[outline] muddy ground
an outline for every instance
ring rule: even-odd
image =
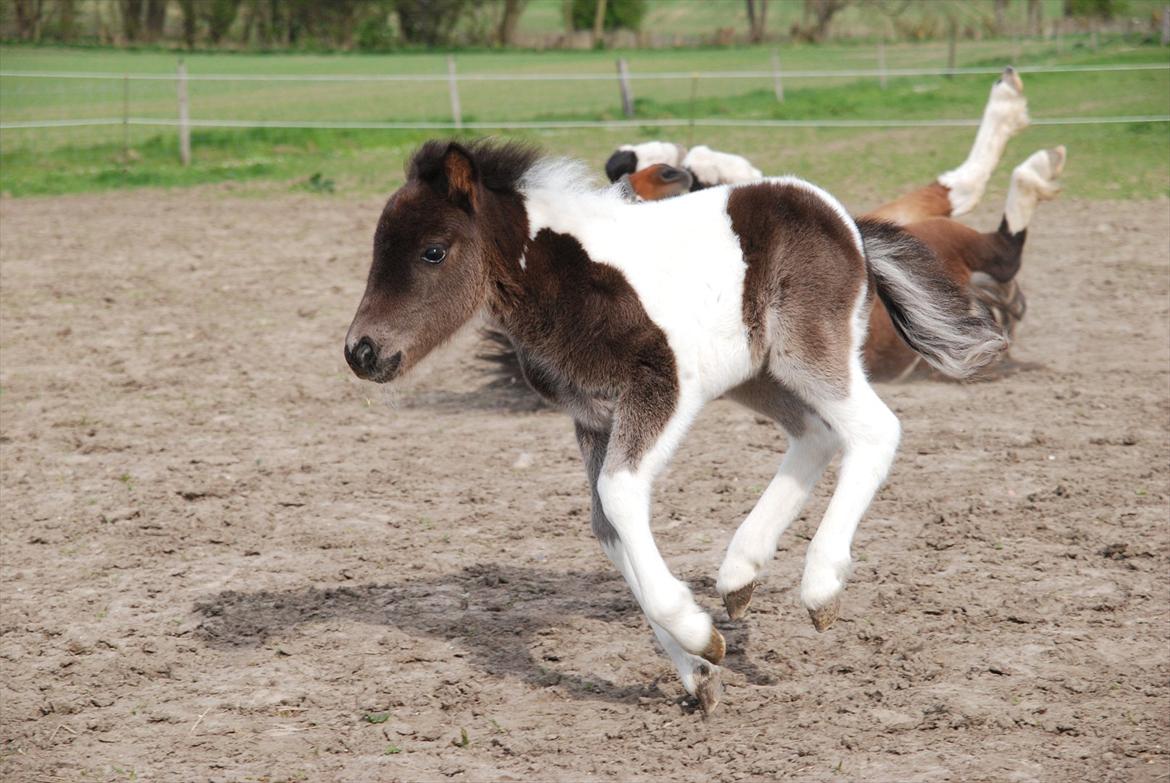
[[[768,581],[743,623],[719,623],[729,641],[724,702],[709,720],[694,712],[619,577],[590,536],[585,485],[569,420],[507,390],[486,391],[475,333],[466,333],[394,390],[357,382],[344,365],[341,340],[362,290],[377,201],[280,194],[263,200],[206,189],[2,201],[0,400],[3,510],[0,648],[0,777],[7,781],[140,780],[204,781],[542,780],[1165,781],[1170,774],[1170,203],[1059,202],[1043,205],[1032,229],[1022,278],[1030,303],[1010,376],[969,386],[921,381],[879,388],[904,421],[905,441],[892,477],[860,528],[842,621],[818,636],[797,599],[802,554],[830,485],[783,540]],[[775,427],[722,401],[708,409],[657,490],[656,535],[670,563],[711,610],[719,609],[713,580],[727,540],[773,473],[785,444]],[[973,222],[995,225],[994,209],[984,208]]]

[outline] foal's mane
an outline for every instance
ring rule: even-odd
[[[490,190],[519,190],[527,173],[541,161],[542,153],[536,146],[517,141],[497,141],[490,139],[479,139],[468,142],[458,142],[447,140],[428,140],[416,151],[408,163],[407,173],[409,179],[431,179],[442,171],[444,155],[452,143],[467,151],[474,162],[482,184]]]

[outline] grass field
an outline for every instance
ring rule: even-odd
[[[634,81],[638,115],[648,122],[637,129],[532,131],[522,134],[550,149],[599,161],[618,143],[668,136],[684,143],[702,143],[747,154],[766,172],[794,171],[860,197],[934,176],[965,150],[973,132],[970,128],[871,130],[813,129],[655,128],[654,118],[893,119],[976,118],[981,110],[991,76],[895,78],[884,91],[873,79],[787,79],[785,103],[774,100],[771,79]],[[17,196],[144,186],[179,186],[224,181],[252,182],[248,189],[305,186],[321,192],[384,192],[400,181],[404,158],[428,131],[258,129],[196,130],[193,134],[194,165],[184,169],[177,162],[177,133],[172,129],[115,126],[53,129],[9,129],[0,136],[0,190]],[[192,81],[192,118],[245,120],[448,121],[450,110],[445,82]],[[1035,127],[1008,152],[1009,162],[1039,147],[1063,143],[1071,148],[1068,188],[1085,197],[1156,197],[1170,191],[1170,124]],[[105,117],[175,118],[176,106],[173,81],[76,80],[0,77],[0,117],[4,122]],[[615,56],[627,56],[635,74],[675,71],[768,69],[771,51],[768,47],[682,51],[460,53],[457,58],[460,73],[612,73]],[[461,87],[464,120],[485,122],[551,119],[614,119],[621,116],[615,80],[547,82],[464,82]],[[1034,117],[1170,114],[1170,71],[1142,72],[1028,75],[1027,88]],[[388,55],[196,54],[186,58],[191,74],[439,74],[445,71],[445,55],[420,53]],[[8,47],[0,50],[5,71],[78,71],[90,73],[170,74],[176,65],[174,53]],[[1114,43],[1095,53],[1076,43],[1032,42],[1022,45],[1020,64],[1167,63],[1166,49]],[[872,68],[877,54],[871,45],[785,47],[782,60],[786,70]],[[945,44],[890,45],[886,57],[890,68],[938,66],[945,62]],[[1014,58],[1011,41],[986,41],[960,46],[959,65],[998,65]]]

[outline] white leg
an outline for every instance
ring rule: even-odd
[[[951,216],[957,217],[971,211],[981,199],[991,175],[997,165],[1009,139],[1029,124],[1029,119],[1023,85],[1014,69],[1008,68],[993,87],[974,142],[968,157],[960,167],[940,175],[936,181],[949,189],[949,199],[952,207]]]
[[[599,539],[606,554],[626,580],[636,601],[648,617],[640,584],[621,539],[604,513],[597,486],[610,435],[590,432],[578,426],[577,432],[593,493],[593,528]],[[716,705],[721,693],[719,667],[696,655],[686,652],[664,627],[649,619],[652,630],[661,645],[674,664],[684,687],[691,696],[698,698],[703,709],[709,711]]]
[[[803,422],[804,430],[798,435],[789,435],[789,446],[776,474],[748,516],[734,534],[719,572],[716,588],[724,598],[732,619],[738,619],[746,609],[751,595],[750,589],[740,593],[754,584],[773,557],[780,537],[803,507],[816,483],[840,446],[838,438],[817,415],[806,415]]]
[[[724,654],[723,639],[714,628],[711,618],[694,600],[689,588],[672,574],[657,548],[650,527],[650,504],[652,481],[665,465],[698,412],[699,405],[682,393],[679,398],[676,410],[652,444],[638,460],[636,465],[630,465],[627,455],[621,453],[621,427],[630,425],[641,426],[643,422],[632,420],[624,423],[619,412],[603,468],[597,483],[597,491],[603,511],[623,547],[647,618],[661,627],[686,651],[717,663]]]
[[[1054,199],[1060,191],[1059,177],[1063,170],[1066,158],[1066,148],[1062,145],[1055,148],[1036,152],[1013,170],[1004,212],[1004,216],[1010,232],[1015,235],[1027,228],[1039,201]]]
[[[820,399],[811,402],[841,438],[844,452],[837,485],[821,523],[808,549],[801,591],[802,600],[819,631],[827,628],[836,618],[839,598],[849,571],[851,543],[860,520],[887,474],[895,455],[900,435],[900,426],[896,417],[874,392],[858,366],[854,363],[849,393],[845,399]]]

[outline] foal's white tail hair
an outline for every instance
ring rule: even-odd
[[[908,345],[939,371],[954,378],[965,378],[992,362],[1009,344],[992,319],[972,313],[970,297],[955,283],[944,275],[933,251],[916,238],[894,225],[882,221],[862,219],[858,221],[868,265],[875,281],[876,292],[884,305],[897,332]]]

